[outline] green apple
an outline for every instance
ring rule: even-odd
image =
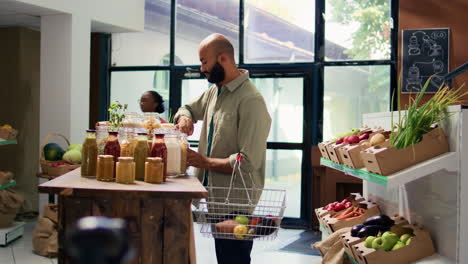
[[[382,246],[383,241],[381,237],[379,237],[375,238],[372,242],[372,248],[376,249],[380,249]]]
[[[411,238],[408,238],[405,244],[408,245],[411,243],[411,239],[413,238],[409,237]]]
[[[395,233],[388,231],[386,232],[384,232],[381,237],[384,239],[385,238],[389,236],[393,236],[398,237]]]
[[[400,241],[399,241],[393,246],[392,251],[395,250],[396,250],[405,246],[406,246],[405,243],[404,243]]]
[[[245,216],[239,215],[240,216],[236,216],[234,220],[239,223],[243,225],[247,225],[249,223],[249,219]]]
[[[368,236],[365,241],[365,247],[368,248],[372,248],[372,245],[373,241],[377,238],[374,236]]]
[[[413,236],[410,234],[404,234],[400,237],[400,241],[406,244],[407,240]]]
[[[388,234],[387,236],[383,237],[382,238],[382,244],[381,249],[385,250],[386,251],[390,251],[399,240],[398,236],[397,236],[394,234]]]

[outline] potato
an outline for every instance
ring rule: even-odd
[[[373,135],[371,139],[370,140],[370,144],[373,146],[377,145],[385,141],[385,136],[382,134],[380,133],[376,133],[378,134]]]
[[[238,225],[239,225],[239,223],[233,220],[225,220],[225,221],[215,224],[215,229],[216,227],[217,232],[226,233],[233,233],[234,227]]]
[[[361,147],[362,146],[366,148],[370,148],[372,146],[369,141],[368,141],[361,143]]]

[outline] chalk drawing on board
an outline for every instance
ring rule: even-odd
[[[429,78],[430,79],[429,86],[425,92],[431,93],[436,92],[443,82],[442,76],[448,72],[449,64],[448,58],[449,52],[449,29],[416,29],[414,30],[403,30],[402,43],[402,78],[403,84],[402,89],[402,93],[420,92]]]
[[[419,91],[422,89],[422,85],[421,84],[422,80],[420,76],[420,71],[418,67],[414,65],[410,67],[409,66],[407,81],[406,86],[406,90],[409,91]]]
[[[413,36],[410,37],[408,48],[408,54],[411,55],[420,55],[421,52],[419,43],[417,37],[413,35]]]

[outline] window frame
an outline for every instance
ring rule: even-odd
[[[312,192],[314,188],[312,181],[311,149],[322,141],[324,80],[324,69],[329,66],[353,66],[390,65],[390,94],[393,94],[397,86],[398,27],[398,16],[399,0],[391,0],[390,7],[391,18],[393,23],[390,34],[391,50],[389,60],[369,60],[325,61],[325,21],[324,17],[326,0],[315,0],[314,62],[245,64],[244,59],[244,12],[245,0],[239,0],[239,36],[238,67],[250,71],[252,77],[260,76],[265,77],[277,77],[300,74],[304,77],[303,105],[304,103],[303,143],[267,142],[267,149],[299,149],[303,151],[302,170],[302,180],[301,215],[300,219],[292,218],[283,220],[282,226],[310,227],[313,215],[312,198]],[[181,104],[181,85],[186,71],[199,72],[199,65],[175,65],[176,1],[171,0],[170,48],[169,65],[161,66],[110,66],[110,59],[107,60],[109,64],[106,68],[104,79],[110,79],[111,72],[122,71],[155,71],[164,70],[170,72],[170,92],[169,107],[174,114]],[[99,105],[99,116],[108,118],[107,105]],[[101,90],[107,92],[100,96],[110,99],[110,81],[102,84],[108,86]],[[396,108],[396,102],[389,102],[390,110]],[[111,49],[107,49],[107,56],[111,59]]]

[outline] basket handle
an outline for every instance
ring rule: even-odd
[[[246,192],[248,200],[249,200],[249,204],[253,204],[249,193],[243,176],[240,167],[243,157],[239,152],[236,157],[236,160],[233,167],[233,172],[232,172],[230,184],[227,196],[225,202],[229,204],[229,201],[230,193],[233,187],[234,180],[236,176],[236,168],[238,171],[240,176]],[[252,197],[254,193],[253,190],[255,188],[255,184],[252,177],[251,173],[249,171],[249,175],[252,182]]]
[[[59,133],[49,133],[44,139],[41,144],[41,152],[40,150],[41,155],[40,159],[45,159],[44,148],[45,144],[46,145],[50,138],[54,137],[55,136],[61,137],[66,141],[67,145],[67,147],[70,146],[70,143],[68,139],[63,135]]]

